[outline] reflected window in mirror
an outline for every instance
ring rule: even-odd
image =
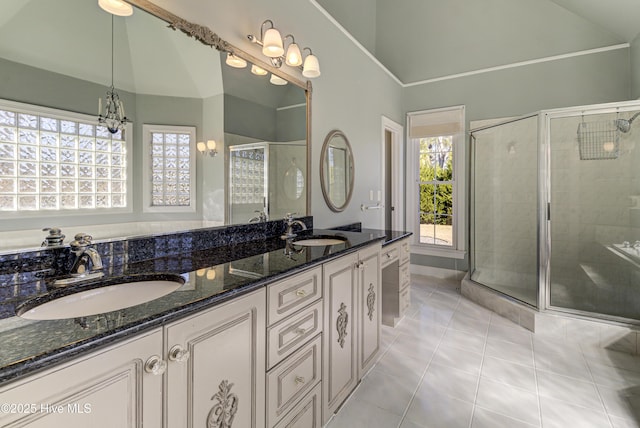
[[[130,127],[112,134],[103,126],[98,124],[95,117],[22,103],[0,100],[0,211],[22,216],[47,216],[54,212],[58,214],[92,211],[126,211],[128,207],[127,155],[130,144]]]
[[[144,211],[153,212],[191,212],[196,210],[196,190],[195,181],[196,171],[195,164],[196,128],[191,126],[150,125],[144,124],[143,129],[144,151],[145,155],[143,167],[146,176],[144,190]]]

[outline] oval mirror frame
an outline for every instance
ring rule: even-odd
[[[320,175],[321,189],[326,203],[333,212],[343,212],[349,204],[353,193],[354,183],[354,165],[353,152],[350,144],[345,134],[339,130],[332,130],[327,135],[324,141],[321,153],[320,162]],[[329,166],[328,162],[330,157],[336,162],[342,161],[343,167],[332,168],[333,174],[342,171],[343,176],[331,176],[329,170]],[[341,159],[335,159],[338,152],[334,153],[330,156],[329,153],[332,149],[341,150],[342,154]]]

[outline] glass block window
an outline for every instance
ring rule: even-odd
[[[111,133],[104,127],[90,120],[88,116],[22,104],[0,101],[0,212],[25,212],[109,209],[119,209],[127,207],[127,147],[126,132]]]
[[[151,175],[145,192],[146,199],[145,208],[148,211],[172,211],[195,210],[195,127],[159,125],[144,125],[143,132],[145,136],[147,157],[145,170]]]

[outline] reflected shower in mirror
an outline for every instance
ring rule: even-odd
[[[229,207],[229,146],[260,143],[301,145],[302,149],[272,167],[273,175],[281,179],[264,180],[264,192],[287,199],[291,189],[286,177],[295,174],[297,200],[302,205],[294,211],[307,214],[307,174],[308,104],[310,87],[293,78],[284,86],[271,85],[268,77],[256,74],[250,62],[242,70],[227,65],[227,52],[219,52],[180,31],[168,29],[168,20],[178,18],[154,6],[152,14],[136,7],[132,16],[113,18],[113,84],[126,108],[127,128],[113,140],[104,137],[97,121],[98,99],[104,96],[111,82],[111,15],[100,9],[97,2],[72,0],[2,0],[0,11],[0,80],[11,84],[0,85],[0,173],[12,174],[13,181],[0,179],[0,200],[13,198],[18,207],[22,191],[33,192],[29,200],[36,204],[21,212],[0,207],[0,250],[35,247],[42,241],[44,227],[60,226],[68,237],[79,231],[90,233],[97,239],[161,233],[250,221],[251,215],[231,219]],[[145,180],[152,181],[151,191],[169,193],[182,191],[180,177],[186,178],[196,177],[189,197],[190,209],[150,209],[142,203]],[[127,203],[113,211],[99,192],[106,189],[121,189]],[[196,141],[216,140],[220,155],[213,157],[196,152]],[[175,160],[165,163],[143,151],[143,147],[176,153]],[[71,182],[65,174],[70,174],[79,195],[61,202]],[[67,132],[74,121],[77,129],[82,124],[90,125],[89,135]],[[36,121],[33,128],[17,126],[22,113]],[[81,158],[93,162],[90,168],[82,171],[77,163]],[[142,131],[145,124],[162,127],[149,134]],[[177,177],[173,183],[153,182],[168,177]],[[278,212],[268,213],[270,220],[282,217]],[[55,123],[57,130],[44,128],[44,123]],[[247,58],[251,56],[232,47],[235,53]],[[292,162],[299,167],[300,172],[291,172]],[[185,161],[193,151],[195,162]],[[52,144],[46,148],[39,147],[45,140]],[[188,138],[186,128],[193,129],[193,136]],[[270,68],[256,59],[258,67]],[[42,209],[44,202],[50,203],[45,213]],[[190,24],[181,20],[178,29]],[[3,120],[12,115],[17,121]]]

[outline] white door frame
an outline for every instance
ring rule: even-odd
[[[404,127],[390,119],[382,115],[381,136],[381,190],[381,200],[380,202],[383,207],[380,219],[381,224],[379,228],[384,229],[385,225],[385,216],[386,208],[384,204],[386,200],[386,193],[385,178],[387,173],[386,168],[386,131],[390,132],[392,137],[391,142],[391,162],[393,174],[391,178],[392,196],[392,204],[394,208],[392,215],[391,225],[393,230],[404,230],[404,174],[403,153],[404,143],[403,139],[404,135]]]

